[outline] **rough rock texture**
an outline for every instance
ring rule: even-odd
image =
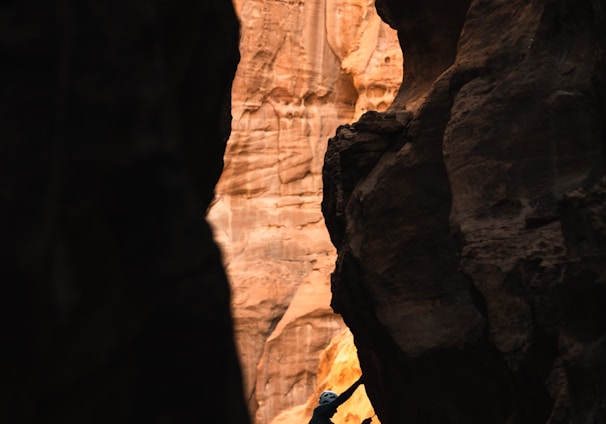
[[[1,262],[0,423],[180,423],[207,422],[242,424],[249,422],[232,329],[229,286],[221,262],[221,257],[204,216],[220,173],[229,124],[229,91],[238,60],[238,22],[230,0],[69,2],[46,1],[4,2],[0,8],[0,43],[2,47],[0,135]]]
[[[370,397],[382,423],[606,423],[606,269],[604,173],[606,139],[605,132],[604,2],[552,0],[544,1],[435,1],[377,0],[377,10],[398,31],[406,61],[406,78],[394,104],[387,113],[365,115],[357,124],[341,126],[329,142],[325,160],[323,213],[339,257],[332,278],[333,307],[343,318],[354,334]]]
[[[259,424],[268,424],[279,412],[305,403],[316,390],[318,361],[323,350],[343,327],[342,319],[330,309],[330,275],[336,256],[323,220],[320,205],[322,196],[321,171],[327,140],[339,123],[353,121],[368,109],[385,110],[394,98],[402,79],[402,54],[395,31],[381,21],[370,0],[308,0],[299,2],[249,0],[235,2],[242,26],[241,57],[232,92],[233,126],[225,157],[225,165],[209,215],[234,289],[233,307],[237,340],[245,378],[245,389],[251,411]]]

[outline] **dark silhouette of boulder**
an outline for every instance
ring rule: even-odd
[[[604,320],[606,271],[604,172],[605,142],[604,1],[438,1],[376,0],[380,15],[398,31],[404,54],[405,78],[395,104],[386,112],[395,116],[409,114],[397,132],[385,132],[386,122],[375,117],[363,117],[364,125],[342,127],[329,142],[324,168],[323,214],[339,255],[332,278],[333,306],[353,331],[369,396],[382,423],[606,423],[606,352]]]

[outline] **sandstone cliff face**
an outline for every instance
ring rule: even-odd
[[[523,423],[606,422],[606,285],[605,204],[604,189],[605,138],[604,3],[595,1],[456,1],[452,2],[377,0],[377,10],[398,31],[406,60],[406,78],[393,105],[387,113],[366,115],[357,123],[340,127],[329,143],[325,159],[323,213],[338,254],[334,275],[332,305],[353,331],[370,397],[382,423],[424,422],[439,423]]]
[[[225,166],[209,216],[222,249],[234,296],[232,303],[238,346],[245,376],[245,392],[257,423],[267,424],[281,411],[306,403],[318,386],[317,373],[320,354],[343,327],[342,319],[330,309],[330,274],[336,257],[321,215],[321,171],[327,140],[340,123],[352,121],[368,110],[385,110],[394,98],[402,78],[402,55],[395,32],[380,19],[370,0],[309,0],[298,2],[248,0],[235,2],[241,23],[241,59],[232,90],[233,131],[225,154]]]
[[[0,43],[3,51],[0,84],[0,263],[2,291],[0,298],[0,423],[177,423],[206,422],[238,424],[250,422],[242,392],[241,376],[233,338],[229,288],[219,252],[204,216],[220,173],[228,128],[228,98],[238,59],[238,22],[230,0],[61,2],[60,1],[3,2],[0,8]]]

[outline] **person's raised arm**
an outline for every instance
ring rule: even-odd
[[[351,386],[339,395],[331,404],[332,405],[336,408],[350,398],[354,392],[358,387],[360,384],[364,383],[363,374],[358,380],[354,382]]]

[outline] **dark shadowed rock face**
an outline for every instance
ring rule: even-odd
[[[192,422],[249,423],[242,394],[240,371],[233,342],[229,289],[218,251],[204,217],[222,166],[222,157],[229,128],[229,92],[238,59],[238,24],[230,0],[172,1],[139,0],[87,2],[41,1],[9,2],[0,6],[0,42],[2,46],[0,136],[1,260],[0,423],[187,423]]]
[[[382,423],[606,423],[606,274],[604,148],[605,136],[604,3],[585,1],[458,1],[441,10],[432,1],[376,0],[381,16],[398,29],[405,56],[406,76],[396,104],[383,116],[364,116],[360,123],[340,128],[329,143],[325,161],[323,213],[339,255],[332,278],[333,306],[354,332],[369,395]],[[397,131],[384,129],[399,116]]]

